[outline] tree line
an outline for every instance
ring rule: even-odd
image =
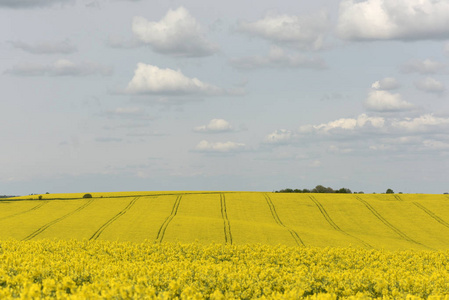
[[[282,189],[278,191],[273,191],[276,193],[339,193],[352,194],[353,192],[348,188],[346,188],[334,189],[330,187],[326,187],[322,185],[317,185],[315,188],[311,189],[292,189],[290,188]],[[392,194],[395,192],[390,188],[386,190],[386,194]],[[354,194],[365,194],[363,193],[365,192],[362,191],[358,192],[354,192]]]

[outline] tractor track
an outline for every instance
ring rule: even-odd
[[[355,196],[356,199],[363,203],[366,208],[378,219],[385,225],[388,227],[398,235],[405,240],[412,243],[423,246],[427,248],[432,249],[431,248],[421,243],[414,240],[408,236],[389,222],[366,201],[357,196]]]
[[[47,229],[51,226],[59,222],[76,213],[82,210],[89,205],[95,200],[91,199],[85,203],[81,206],[67,214],[60,217],[42,226],[38,229],[23,239],[23,241],[27,241],[32,239]]]
[[[135,203],[140,197],[134,197],[125,208],[110,219],[99,228],[89,239],[90,240],[97,240],[104,230],[120,217],[126,213]]]
[[[228,219],[227,212],[225,195],[222,193],[220,195],[221,213],[224,225],[224,229],[225,241],[226,243],[233,244],[232,234],[231,229],[229,218]]]
[[[449,223],[446,222],[439,217],[434,213],[419,203],[415,202],[412,202],[413,204],[422,210],[431,217],[438,222],[444,226],[449,228]]]
[[[7,216],[0,218],[0,221],[7,219],[23,214],[30,212],[31,212],[40,208],[46,204],[50,202],[47,200],[30,209],[20,212]]]
[[[283,223],[279,217],[276,211],[274,204],[269,196],[265,193],[264,194],[265,198],[275,222],[279,225],[287,229],[292,237],[295,241],[298,246],[303,245],[301,246],[305,246],[304,242],[302,240],[296,231],[290,228]]]
[[[401,199],[399,195],[394,194],[393,196],[396,200],[401,201],[403,201],[402,197]]]
[[[348,233],[340,228],[332,219],[321,203],[313,196],[309,196],[309,198],[313,201],[320,211],[323,216],[329,224],[332,227],[337,231],[341,232],[341,233],[354,239],[358,241],[364,245],[364,246],[369,248],[373,248],[371,245],[359,238]]]
[[[179,206],[182,198],[182,195],[179,195],[176,199],[173,206],[172,210],[170,214],[165,220],[159,229],[156,239],[159,243],[161,243],[165,235],[166,230],[168,226],[173,219],[176,215],[178,211]]]

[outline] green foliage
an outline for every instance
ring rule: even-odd
[[[341,189],[334,191],[337,193],[345,193],[350,194],[352,193],[350,189],[346,188],[339,188]]]
[[[389,187],[386,191],[386,194],[394,194],[394,191],[390,188]]]
[[[322,185],[317,185],[314,189],[310,190],[311,189],[294,189],[288,188],[279,190],[274,192],[279,193],[348,193],[352,193],[350,189],[346,188],[341,188],[337,190],[333,190],[333,189],[329,187],[325,187]]]
[[[83,198],[92,198],[92,195],[89,193],[88,193],[84,195]]]

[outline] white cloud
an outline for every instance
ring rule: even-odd
[[[102,65],[97,63],[91,62],[86,62],[76,63],[66,59],[60,59],[53,63],[45,65],[41,64],[26,63],[17,65],[12,67],[11,69],[8,69],[4,72],[7,74],[19,76],[77,76],[100,75],[107,76],[111,75],[113,71],[112,67]]]
[[[317,50],[322,48],[325,35],[329,25],[329,19],[327,14],[321,11],[319,14],[303,16],[280,14],[269,14],[262,19],[252,22],[240,22],[238,25],[238,30],[276,43],[281,43],[301,49]]]
[[[403,120],[396,120],[392,122],[392,126],[398,128],[403,129],[408,131],[419,132],[423,132],[431,130],[436,128],[437,129],[443,126],[449,125],[449,118],[436,117],[431,114],[427,114],[414,118],[407,118]]]
[[[438,73],[446,68],[446,64],[429,59],[424,59],[426,60],[412,60],[405,63],[401,66],[401,70],[406,73],[432,74]]]
[[[273,144],[289,144],[299,140],[305,136],[327,135],[338,132],[339,134],[346,133],[351,133],[358,132],[364,129],[370,128],[379,129],[383,128],[385,124],[385,119],[381,117],[370,117],[365,114],[361,114],[356,118],[342,118],[326,123],[315,125],[306,125],[300,126],[298,130],[294,131],[285,129],[276,130],[264,138],[264,143]]]
[[[132,79],[129,83],[126,89],[126,93],[137,94],[158,94],[181,95],[216,95],[223,94],[224,90],[218,87],[203,82],[196,78],[191,78],[187,77],[179,70],[173,70],[168,68],[162,69],[152,65],[142,63],[138,63],[137,68]]]
[[[233,130],[232,125],[231,127],[230,123],[223,119],[213,119],[208,123],[210,124],[199,126],[194,128],[194,131],[198,132],[207,133],[215,133],[228,132]]]
[[[343,0],[340,4],[337,31],[341,38],[353,40],[386,40],[390,39],[411,40],[446,39],[449,38],[449,2],[442,0],[368,0],[364,1],[356,0]]]
[[[206,39],[199,23],[190,14],[183,6],[175,10],[169,10],[165,16],[158,22],[151,22],[142,17],[134,17],[132,27],[133,32],[140,41],[151,46],[154,51],[175,56],[190,57],[195,57],[208,56],[218,51],[218,46],[210,42]]]
[[[227,142],[209,142],[205,140],[203,140],[195,147],[195,151],[202,152],[218,152],[222,153],[237,152],[241,151],[245,149],[245,144],[241,143],[237,143],[229,141]]]
[[[241,69],[247,69],[264,68],[262,67],[271,68],[299,68],[318,69],[322,69],[326,68],[326,64],[323,59],[315,57],[308,57],[304,55],[300,54],[293,54],[295,55],[288,54],[281,48],[276,46],[272,46],[268,55],[266,56],[256,56],[232,59],[230,62],[233,67]]]
[[[379,90],[391,90],[396,89],[400,86],[398,81],[394,78],[391,77],[387,77],[373,83],[371,87],[374,89]]]
[[[20,49],[26,52],[34,54],[68,54],[73,53],[77,51],[77,47],[73,45],[70,41],[66,40],[64,41],[56,42],[44,41],[33,44],[29,44],[21,41],[11,41],[12,46],[16,48]]]
[[[414,106],[414,105],[403,100],[400,94],[396,93],[394,94],[387,91],[379,90],[372,90],[369,94],[364,104],[367,109],[372,111],[383,112],[390,112],[411,110]]]
[[[296,135],[293,131],[284,129],[279,129],[281,130],[277,130],[270,134],[265,137],[264,141],[265,143],[274,144],[281,144],[288,143],[293,140],[296,136]]]
[[[385,119],[381,117],[369,117],[365,114],[361,114],[356,118],[341,118],[330,122],[317,125],[306,125],[299,128],[299,133],[317,133],[315,132],[327,133],[333,130],[341,130],[352,131],[367,126],[371,126],[377,128],[383,128],[385,121]]]
[[[441,93],[445,91],[445,85],[441,82],[431,77],[426,77],[428,78],[425,78],[415,82],[415,87],[426,92],[435,93]]]
[[[0,0],[0,7],[19,8],[27,8],[42,7],[51,6],[57,4],[61,4],[70,3],[74,1],[72,0]]]
[[[367,151],[376,151],[395,152],[404,155],[407,151],[414,154],[430,150],[445,151],[449,150],[449,136],[445,133],[449,132],[449,117],[437,117],[431,114],[427,114],[412,118],[397,118],[391,115],[384,117],[375,117],[362,114],[355,118],[342,118],[322,124],[312,124],[300,126],[298,130],[277,130],[265,137],[264,143],[282,147],[276,149],[293,149],[297,147],[303,149],[299,153],[313,153],[314,159],[329,153],[359,155]]]

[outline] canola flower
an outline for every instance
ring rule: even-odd
[[[217,299],[432,299],[449,299],[449,251],[391,251],[356,248],[329,248],[256,245],[187,244],[155,243],[151,241],[140,243],[101,241],[59,240],[21,241],[8,240],[0,242],[0,299]]]

